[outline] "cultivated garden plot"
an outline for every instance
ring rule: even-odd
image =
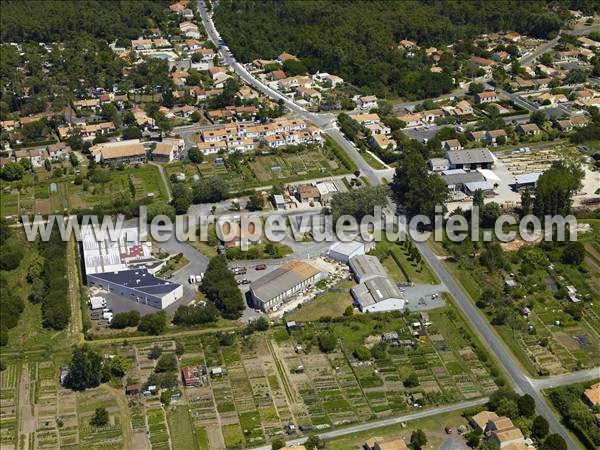
[[[80,175],[76,175],[72,168],[64,175],[58,176],[43,169],[36,169],[35,176],[28,174],[19,182],[18,186],[12,186],[3,192],[0,197],[3,215],[40,214],[62,213],[77,208],[90,208],[100,204],[109,204],[121,196],[131,199],[140,199],[152,194],[153,198],[166,199],[165,189],[157,168],[151,165],[118,169],[96,169],[98,175],[88,178],[88,170],[85,166],[78,168]],[[7,187],[8,183],[2,182],[2,188]]]
[[[598,293],[598,280],[600,276],[599,230],[597,221],[584,220],[579,222],[585,231],[578,234],[583,259],[580,264],[569,264],[562,255],[566,246],[562,244],[550,245],[524,246],[518,250],[504,251],[502,255],[505,266],[499,270],[489,270],[479,264],[477,258],[462,258],[458,261],[448,261],[448,266],[458,278],[474,300],[489,316],[501,335],[531,374],[554,375],[597,366],[600,362],[600,309]],[[505,283],[508,279],[515,281],[512,288]]]
[[[20,365],[14,364],[10,364],[4,371],[0,372],[0,444],[9,446],[15,444],[17,437],[17,431],[18,385],[21,369]]]

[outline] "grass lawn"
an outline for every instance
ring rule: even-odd
[[[222,429],[225,441],[226,448],[231,448],[242,447],[244,442],[244,438],[243,433],[239,424],[232,424],[228,425],[223,425]]]
[[[374,157],[371,153],[367,152],[362,152],[361,155],[364,160],[374,169],[379,170],[385,169],[385,166]]]
[[[174,411],[168,413],[168,423],[170,432],[172,448],[174,449],[189,450],[197,449],[198,447],[189,414],[186,405],[177,406]]]
[[[455,428],[468,422],[461,415],[460,411],[436,415],[425,418],[407,422],[405,427],[399,424],[351,434],[326,441],[326,447],[338,450],[355,450],[360,447],[369,438],[375,436],[383,438],[402,438],[408,444],[410,441],[410,435],[414,430],[419,429],[423,430],[427,434],[428,442],[422,449],[438,449],[444,440],[438,435],[433,435],[428,433],[444,433],[443,429],[447,424]]]
[[[199,450],[209,450],[209,445],[208,436],[207,432],[205,428],[197,428],[196,433],[197,441],[199,445]]]
[[[405,279],[408,278],[411,282],[419,284],[437,284],[439,282],[428,264],[423,260],[418,263],[409,259],[408,251],[399,243],[383,240],[378,243],[376,248],[372,253],[380,258],[387,254],[389,259],[396,264],[384,261],[384,266],[388,269],[390,274],[395,280],[399,280],[400,276]],[[401,275],[394,275],[392,269],[396,266]]]
[[[336,317],[341,316],[347,307],[352,305],[352,298],[350,293],[345,290],[356,284],[352,281],[345,281],[336,286],[336,289],[343,289],[343,291],[330,291],[316,298],[310,302],[297,309],[288,316],[289,320],[293,320],[301,322],[313,321],[325,316]]]

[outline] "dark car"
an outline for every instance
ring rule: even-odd
[[[257,264],[255,267],[255,270],[265,270],[267,268],[266,264],[262,263],[261,264]]]

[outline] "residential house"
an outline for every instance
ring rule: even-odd
[[[330,84],[332,88],[334,88],[342,84],[343,84],[343,79],[341,77],[327,73],[323,72],[318,72],[314,75],[313,76],[313,80],[317,81],[321,83],[326,83]]]
[[[413,127],[418,126],[421,122],[423,118],[422,114],[419,112],[417,113],[408,113],[397,117],[399,120],[405,123],[407,127]]]
[[[485,410],[478,413],[471,417],[470,422],[471,426],[476,430],[480,430],[481,432],[485,432],[489,421],[496,420],[500,417],[494,412]]]
[[[584,401],[589,405],[593,407],[600,405],[600,383],[596,383],[584,391],[583,396]]]
[[[146,161],[146,154],[144,145],[137,139],[122,141],[97,144],[91,147],[90,150],[91,155],[97,163],[102,163],[111,165],[122,164],[140,163]]]
[[[472,141],[483,141],[486,137],[487,131],[483,130],[479,131],[471,131],[466,133],[467,140],[468,139]]]
[[[182,34],[187,37],[192,38],[198,39],[200,38],[200,34],[198,30],[198,26],[191,22],[188,21],[180,23],[179,27]]]
[[[68,159],[69,155],[72,151],[70,146],[63,142],[48,145],[46,149],[48,153],[49,159],[53,162],[63,161]]]
[[[433,158],[428,161],[428,164],[431,171],[436,172],[440,172],[448,170],[450,168],[450,164],[449,161],[445,158]]]
[[[319,103],[321,99],[321,93],[315,89],[303,87],[299,87],[296,91],[296,95],[301,98],[305,100],[310,102]]]
[[[498,65],[499,63],[490,59],[480,57],[476,56],[472,56],[469,60],[477,66],[485,69],[490,70],[494,67]]]
[[[409,450],[409,448],[403,440],[399,438],[389,438],[385,439],[378,437],[373,437],[368,439],[362,446],[363,450]]]
[[[499,102],[499,97],[497,93],[494,91],[483,91],[485,92],[477,93],[474,97],[475,103],[480,104],[495,102]]]
[[[435,121],[435,119],[442,117],[445,115],[443,109],[439,108],[434,109],[430,110],[425,110],[421,112],[424,121],[431,123]]]
[[[506,131],[503,129],[499,129],[495,130],[485,131],[485,141],[494,145],[497,145],[497,141],[499,138],[503,138],[506,140],[508,136],[507,135]]]
[[[358,104],[361,109],[368,109],[377,108],[378,104],[377,97],[373,95],[369,95],[371,96],[363,96],[358,99]]]
[[[187,366],[182,369],[183,380],[184,386],[196,386],[200,384],[200,378],[199,371],[197,366]]]
[[[296,198],[302,203],[309,203],[320,202],[321,200],[319,189],[315,186],[308,184],[304,184],[298,186],[296,190]]]
[[[278,81],[283,80],[287,78],[287,76],[283,70],[276,70],[269,72],[266,76],[268,80],[273,81]]]
[[[178,159],[179,153],[177,145],[169,142],[158,142],[156,146],[152,152],[151,156],[153,161],[164,162],[169,163],[176,159]]]
[[[284,64],[287,61],[299,61],[299,60],[296,56],[286,52],[282,52],[277,58],[277,60],[280,64]]]
[[[540,134],[541,131],[538,126],[534,123],[529,123],[525,124],[519,124],[516,129],[518,133],[528,136],[532,136]]]
[[[442,148],[447,151],[461,150],[464,148],[458,139],[449,139],[451,140],[442,141],[441,144]]]

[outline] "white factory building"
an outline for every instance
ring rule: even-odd
[[[355,305],[362,312],[379,312],[399,310],[403,310],[405,306],[406,302],[403,294],[394,280],[388,276],[387,272],[377,257],[372,255],[359,255],[350,258],[349,265],[355,277],[359,284],[351,289],[351,293]]]
[[[350,259],[356,256],[364,255],[367,251],[365,243],[357,241],[353,241],[347,242],[340,241],[333,244],[329,247],[328,254],[330,258],[345,264],[349,264]]]
[[[183,287],[177,283],[166,281],[153,276],[165,263],[151,256],[151,244],[141,239],[138,227],[124,227],[112,233],[105,231],[96,230],[91,226],[83,226],[81,230],[80,249],[84,282],[89,285],[95,285],[139,303],[143,303],[156,308],[163,309],[183,297]]]

